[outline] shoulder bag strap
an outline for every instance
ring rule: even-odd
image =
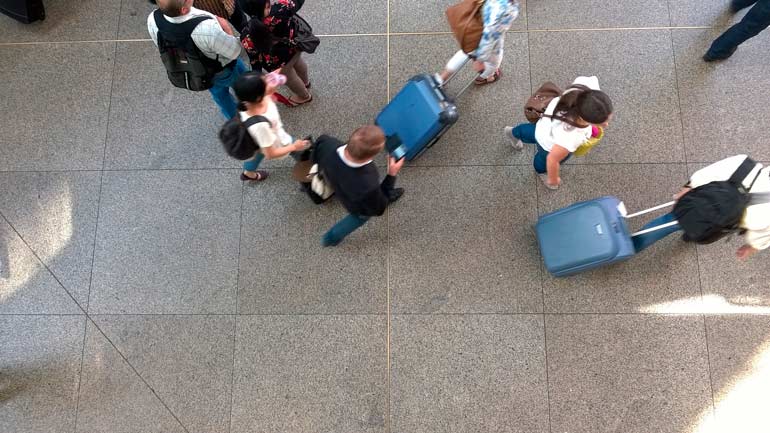
[[[743,186],[743,182],[749,174],[753,171],[757,164],[756,162],[751,159],[752,158],[747,157],[739,166],[736,170],[727,181],[737,186]],[[750,190],[759,175],[759,173],[751,183],[748,188]]]
[[[243,122],[244,127],[248,128],[259,123],[263,122],[270,123],[269,119],[268,119],[264,116],[260,115],[256,115],[250,117]]]
[[[554,120],[558,120],[568,124],[576,128],[584,128],[587,126],[582,126],[577,124],[572,120],[562,116],[556,115],[556,109],[558,106],[558,102],[557,105],[554,109],[554,114],[548,115],[544,113],[541,117],[546,117],[550,118]],[[576,90],[587,91],[591,89],[586,86],[579,84],[573,84],[563,92],[560,97],[571,91]]]

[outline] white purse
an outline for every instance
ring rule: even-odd
[[[311,190],[320,197],[324,200],[328,199],[330,197],[334,194],[334,190],[332,186],[324,179],[323,175],[320,171],[318,164],[314,164],[311,168],[308,177],[311,178]]]

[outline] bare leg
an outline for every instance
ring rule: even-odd
[[[438,75],[442,78],[442,82],[446,82],[451,76],[461,68],[468,59],[468,55],[459,49],[447,63],[444,70]]]

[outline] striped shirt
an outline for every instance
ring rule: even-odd
[[[215,15],[225,18],[229,18],[233,14],[234,10],[234,0],[194,0],[194,6],[202,10],[207,11]]]
[[[201,22],[194,30],[191,35],[195,44],[205,56],[217,60],[224,66],[238,58],[241,52],[241,44],[239,39],[224,32],[216,18],[213,14],[193,7],[188,14],[177,17],[162,16],[171,23],[182,23],[192,18],[202,16],[208,16],[212,18]],[[158,30],[155,20],[153,11],[148,17],[147,23],[148,31],[154,43],[158,45],[158,40],[157,36]]]

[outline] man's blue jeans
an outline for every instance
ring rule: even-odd
[[[512,133],[514,137],[525,143],[537,145],[537,152],[534,158],[533,164],[535,171],[539,174],[547,173],[547,157],[549,152],[542,148],[537,141],[535,137],[536,124],[532,123],[523,123],[513,128]],[[568,160],[572,155],[571,153],[559,163],[562,164]]]
[[[322,238],[322,245],[327,246],[333,246],[338,244],[347,236],[362,226],[368,221],[370,217],[352,214],[349,214],[334,225]]]
[[[645,249],[656,242],[671,234],[681,230],[680,226],[677,224],[672,226],[640,235],[636,236],[632,239],[635,249],[637,253]],[[645,224],[641,230],[643,230],[658,226],[675,221],[677,217],[672,213],[668,213]]]
[[[734,0],[733,5],[735,9],[746,7],[752,4],[755,4],[748,12],[741,21],[730,28],[715,40],[708,51],[707,55],[716,58],[724,58],[729,57],[736,48],[742,43],[758,34],[770,25],[770,0]]]
[[[246,64],[239,58],[234,65],[219,72],[214,78],[213,87],[209,90],[214,100],[219,107],[226,119],[232,119],[237,113],[237,101],[234,96],[230,93],[230,89],[240,75],[248,71]]]

